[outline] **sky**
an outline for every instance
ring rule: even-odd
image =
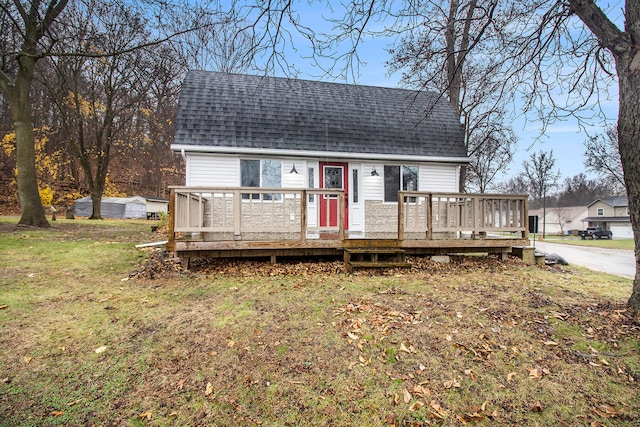
[[[604,132],[601,123],[595,123],[591,126],[581,128],[575,119],[559,121],[550,126],[542,133],[542,124],[532,115],[523,115],[518,111],[512,124],[518,141],[513,161],[508,169],[497,177],[494,184],[506,181],[521,171],[523,161],[530,160],[531,154],[541,151],[552,151],[556,161],[556,169],[561,173],[560,182],[581,173],[586,173],[591,179],[595,176],[587,172],[584,165],[584,143],[589,137]],[[384,62],[391,58],[387,50],[393,43],[393,39],[365,39],[357,52],[362,63],[359,69],[359,74],[349,79],[347,83],[387,87],[400,87],[400,73],[389,75]],[[290,50],[286,55],[287,62],[296,66],[301,72],[298,78],[340,82],[345,83],[344,78],[342,81],[325,77],[318,69],[313,67],[303,47],[304,41],[293,38],[292,42],[296,45],[297,50]],[[613,124],[617,114],[617,98],[615,93],[599,105],[604,112]],[[320,11],[309,5],[310,9],[301,11],[301,16],[311,14],[319,18],[314,20],[315,25],[320,25]],[[384,25],[384,23],[374,23],[374,25]]]

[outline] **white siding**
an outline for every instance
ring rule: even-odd
[[[362,187],[361,196],[363,201],[370,200],[377,200],[382,201],[384,197],[384,183],[383,178],[384,164],[362,164]],[[379,176],[371,176],[374,167]]]
[[[306,188],[308,180],[306,177],[307,176],[305,162],[301,160],[282,160],[282,188]],[[295,164],[295,170],[299,173],[290,173]]]
[[[187,155],[186,170],[186,186],[205,186],[228,187],[235,187],[240,185],[240,164],[238,158],[226,157],[195,153],[191,153]]]
[[[421,165],[419,172],[419,191],[446,192],[459,192],[458,183],[459,177],[458,170],[458,166],[454,165]]]

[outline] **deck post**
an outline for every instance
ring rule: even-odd
[[[473,203],[474,229],[473,233],[472,238],[474,238],[478,235],[480,226],[480,219],[481,215],[479,201],[479,197],[477,196],[473,196]]]
[[[306,240],[307,230],[307,192],[304,188],[301,193],[301,202],[300,207],[301,205],[300,220],[301,223],[300,228],[300,240]]]
[[[345,207],[345,196],[344,191],[341,191],[339,195],[338,212],[339,237],[340,240],[344,240],[345,236],[345,217],[344,213]]]
[[[176,194],[175,196],[175,191],[172,187],[170,190],[169,204],[168,209],[169,213],[168,232],[168,240],[167,249],[172,252],[175,247],[175,215],[176,205],[175,200]]]
[[[234,192],[233,206],[234,228],[234,239],[239,240],[241,239],[241,221],[242,217],[241,208],[241,193],[239,189],[235,189]]]
[[[398,240],[403,242],[404,238],[405,219],[404,216],[405,208],[404,197],[404,193],[400,190],[398,193],[398,222],[397,226]]]
[[[529,212],[528,203],[528,197],[525,197],[521,212],[521,223],[524,227],[524,231],[522,233],[522,238],[528,239],[529,238],[528,233],[528,210]]]
[[[432,240],[433,236],[432,229],[433,231],[433,195],[434,194],[430,193],[427,196],[427,227],[428,225],[426,236],[427,240]]]

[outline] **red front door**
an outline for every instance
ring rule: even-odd
[[[320,180],[321,188],[332,189],[343,189],[345,197],[344,213],[345,231],[348,227],[348,163],[330,162],[320,162]],[[333,227],[338,226],[339,215],[338,214],[338,196],[328,196],[320,195],[320,226],[323,227],[329,226]]]

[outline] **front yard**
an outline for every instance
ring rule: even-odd
[[[8,426],[75,425],[154,426],[249,425],[272,426],[393,426],[450,425],[627,426],[640,424],[640,320],[625,308],[631,290],[631,281],[582,269],[526,266],[515,259],[503,262],[485,257],[454,257],[449,265],[415,258],[411,271],[391,271],[383,275],[344,275],[341,260],[295,261],[275,265],[252,261],[199,261],[190,272],[181,272],[178,264],[153,250],[139,251],[133,244],[163,239],[150,233],[150,222],[64,220],[55,222],[53,231],[15,230],[15,219],[0,219],[0,424]]]

